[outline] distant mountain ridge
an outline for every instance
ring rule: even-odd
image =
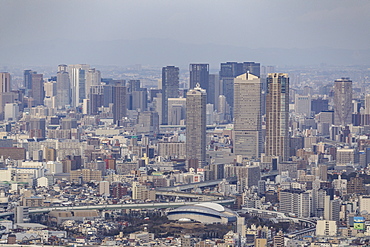
[[[156,66],[175,65],[183,67],[196,62],[208,63],[215,67],[221,62],[232,61],[255,61],[265,65],[317,65],[323,63],[335,65],[363,65],[370,64],[370,49],[362,50],[357,50],[326,48],[300,49],[296,48],[286,49],[279,48],[253,49],[245,47],[211,44],[189,44],[167,39],[141,39],[137,40],[88,41],[52,40],[45,40],[41,42],[22,45],[0,47],[0,64],[43,65],[54,65],[62,63],[70,64],[79,63],[113,65],[146,64]]]

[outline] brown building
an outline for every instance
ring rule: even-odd
[[[26,156],[26,151],[24,148],[12,147],[0,147],[0,157],[2,157],[5,159],[9,158],[15,160],[25,160]]]
[[[350,178],[350,181],[348,181],[347,186],[347,193],[350,194],[354,193],[359,194],[366,194],[366,190],[364,185],[363,182],[363,178],[362,178],[357,175],[358,176]]]
[[[101,171],[86,169],[78,169],[80,170],[71,171],[70,174],[70,181],[73,182],[79,182],[81,177],[83,182],[97,181],[101,181],[102,179],[102,173]]]

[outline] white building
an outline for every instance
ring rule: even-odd
[[[246,73],[239,76],[234,79],[234,119],[235,117],[234,126],[234,151],[236,155],[242,155],[243,157],[254,158],[259,158],[262,151],[262,143],[261,104],[261,92],[262,88],[260,78],[249,73]]]
[[[316,230],[316,236],[336,236],[337,232],[337,226],[335,221],[325,220],[319,220],[317,221]]]

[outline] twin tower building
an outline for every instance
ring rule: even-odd
[[[229,77],[227,81],[233,93],[234,94],[228,96],[233,99],[225,99],[232,102],[234,125],[233,138],[233,149],[235,155],[240,155],[244,158],[251,159],[260,159],[262,152],[267,156],[279,156],[283,160],[287,160],[289,151],[289,79],[287,74],[281,73],[272,73],[268,74],[266,80],[262,80],[259,76],[248,72],[232,78],[232,84]],[[188,163],[188,167],[201,167],[206,165],[206,105],[211,101],[210,96],[214,97],[214,85],[201,85],[200,81],[203,73],[191,73],[194,65],[190,65],[190,89],[186,95],[186,155]],[[173,90],[166,91],[166,80],[162,76],[163,107],[166,107],[166,93],[171,93]],[[165,67],[162,71],[165,75],[165,70],[169,67]],[[263,130],[263,120],[265,129]],[[222,85],[222,78],[220,79]]]

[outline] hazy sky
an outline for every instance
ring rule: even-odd
[[[366,49],[370,49],[370,0],[364,0],[250,0],[126,0],[62,0],[58,1],[50,0],[0,0],[0,46],[5,47],[10,45],[25,44],[42,40],[64,39],[69,40],[91,40],[95,41],[124,39],[129,40],[148,38],[165,38],[187,43],[200,44],[220,44],[258,48],[307,48],[320,47]]]

